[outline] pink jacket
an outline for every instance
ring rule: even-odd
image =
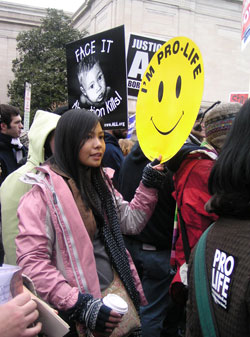
[[[21,199],[18,210],[19,224],[19,233],[16,239],[17,253],[17,262],[23,269],[23,273],[32,278],[39,296],[59,310],[66,310],[74,306],[78,298],[79,291],[92,294],[94,298],[100,298],[101,294],[92,244],[70,190],[62,177],[54,172],[47,166],[38,167],[40,173],[35,175],[31,173],[25,176],[24,181],[35,186]],[[129,203],[123,200],[122,196],[115,190],[115,194],[122,233],[131,235],[137,234],[143,229],[152,213],[158,199],[158,193],[156,189],[145,187],[141,182],[133,200]],[[131,258],[128,253],[131,268],[137,289],[140,293],[142,306],[147,304],[139,278]]]

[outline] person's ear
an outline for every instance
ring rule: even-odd
[[[8,128],[7,124],[3,122],[0,123],[1,129],[1,131],[6,131]]]
[[[86,92],[83,86],[80,86],[80,89],[84,96],[85,95],[86,97]]]

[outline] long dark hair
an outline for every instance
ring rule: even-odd
[[[230,131],[227,137],[221,152],[211,172],[209,179],[209,191],[213,196],[211,200],[211,207],[214,212],[219,215],[235,217],[243,219],[246,218],[250,218],[250,99],[248,99],[237,114]]]
[[[94,195],[92,181],[98,179],[106,188],[105,177],[100,167],[94,168],[86,167],[79,162],[79,151],[86,141],[90,132],[94,129],[100,120],[95,113],[85,109],[72,109],[65,112],[58,122],[55,133],[55,137],[54,160],[59,169],[71,177],[74,181],[79,190],[87,208],[91,208],[96,216],[99,217],[100,215]],[[91,170],[90,178],[89,179],[88,170]]]
[[[63,114],[57,125],[55,133],[55,138],[54,161],[57,166],[74,180],[81,194],[81,196],[87,207],[91,209],[95,217],[99,232],[111,262],[124,284],[139,314],[139,296],[134,283],[120,227],[115,200],[111,194],[112,186],[101,167],[94,168],[84,167],[79,160],[79,153],[80,149],[86,141],[89,134],[100,120],[93,112],[83,109],[70,110]]]

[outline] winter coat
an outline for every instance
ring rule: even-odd
[[[174,176],[174,182],[176,190],[173,194],[175,198],[185,224],[190,248],[193,248],[204,231],[217,217],[214,213],[207,213],[204,207],[206,203],[211,197],[208,191],[208,179],[214,163],[214,157],[208,152],[201,152],[197,151],[196,153],[189,154],[185,160],[184,160],[179,169]],[[176,243],[176,261],[178,266],[182,265],[185,261],[182,237],[181,232],[179,227],[179,237]]]
[[[27,149],[24,145],[23,147],[20,143],[21,149],[19,146],[12,144],[12,142],[13,138],[11,136],[4,134],[0,132],[0,166],[1,170],[0,181],[0,185],[1,185],[8,175],[20,167],[22,164],[17,162],[15,151],[21,151],[22,158],[25,158],[27,154]]]
[[[26,176],[26,181],[35,185],[22,199],[18,208],[19,224],[19,233],[16,239],[18,264],[23,268],[23,272],[32,279],[39,294],[44,300],[60,310],[66,310],[74,306],[77,300],[79,291],[92,294],[94,298],[100,298],[101,294],[92,243],[79,212],[71,192],[63,178],[50,169],[46,164],[39,168],[40,174]],[[141,183],[136,192],[135,198],[129,203],[123,200],[122,196],[115,190],[117,211],[121,226],[122,234],[137,234],[142,230],[153,211],[157,200],[157,190],[153,188],[147,188]],[[142,304],[146,303],[136,269],[130,257],[130,263],[136,286],[141,295]]]
[[[208,191],[208,179],[215,160],[217,156],[214,152],[207,149],[188,144],[182,147],[183,155],[179,152],[178,157],[178,163],[176,162],[176,158],[167,166],[175,168],[174,180],[175,190],[173,195],[177,203],[178,209],[181,213],[182,217],[184,221],[190,249],[192,250],[201,235],[204,231],[217,217],[214,213],[207,213],[204,207],[206,203],[211,197]],[[175,255],[174,260],[177,267],[177,272],[172,282],[172,284],[176,282],[181,282],[179,271],[181,265],[186,262],[181,231],[179,214],[178,216],[178,237],[175,243]]]
[[[116,138],[116,137],[106,132],[105,133],[105,140],[106,148],[102,162],[103,167],[109,167],[115,170],[115,173],[112,180],[115,187],[116,188],[117,188],[120,169],[123,162],[124,158],[122,151]]]
[[[175,206],[175,201],[171,194],[174,189],[172,175],[169,171],[166,177],[166,180],[158,194],[158,202],[154,212],[143,231],[138,235],[134,236],[130,236],[131,239],[150,244],[154,246],[158,249],[171,249],[173,227]],[[139,185],[144,167],[150,162],[143,153],[137,141],[125,159],[121,167],[119,178],[119,192],[123,195],[124,199],[128,201],[132,200],[136,189]]]
[[[28,133],[29,141],[29,147],[27,163],[9,175],[5,180],[0,189],[1,203],[2,226],[3,236],[3,241],[5,252],[5,263],[16,265],[16,251],[15,238],[18,233],[18,225],[17,210],[20,199],[26,192],[30,190],[31,185],[26,184],[19,179],[21,177],[28,172],[36,172],[35,168],[45,161],[45,154],[44,145],[47,138],[51,131],[55,130],[58,121],[60,116],[49,112],[38,110]]]
[[[250,231],[250,221],[221,217],[213,226],[208,234],[206,242],[206,251],[205,255],[208,280],[208,286],[211,297],[211,301],[217,324],[220,337],[246,337],[250,336],[250,274],[249,253]],[[202,337],[195,296],[194,271],[193,259],[195,251],[195,248],[190,257],[189,270],[189,298],[187,304],[187,320],[186,337]]]

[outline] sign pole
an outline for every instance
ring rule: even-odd
[[[29,130],[30,116],[30,111],[31,93],[31,84],[27,82],[25,84],[25,91],[24,108],[24,123],[23,121],[24,127],[24,131],[28,131]]]

